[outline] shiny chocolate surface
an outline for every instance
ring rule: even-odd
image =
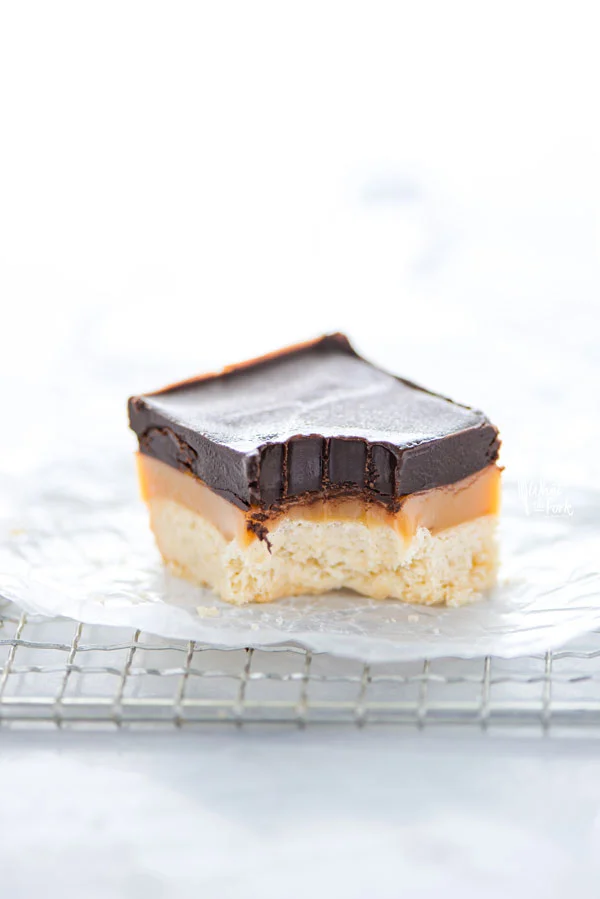
[[[208,375],[174,385],[155,393],[129,399],[130,422],[139,439],[141,452],[196,475],[213,490],[241,507],[269,508],[315,496],[359,495],[394,507],[403,496],[460,480],[497,460],[499,445],[498,432],[482,412],[460,405],[380,369],[361,358],[342,334],[334,334]]]

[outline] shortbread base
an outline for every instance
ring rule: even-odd
[[[420,527],[414,536],[405,538],[389,525],[369,526],[360,520],[318,521],[281,517],[269,531],[270,549],[263,539],[242,543],[235,538],[227,539],[211,522],[182,504],[163,497],[155,497],[148,500],[152,530],[163,558],[173,572],[193,582],[211,587],[226,601],[239,605],[251,602],[269,602],[285,596],[322,593],[344,587],[376,599],[394,598],[417,604],[458,606],[471,602],[495,582],[497,568],[496,515],[484,515],[432,534],[427,528]]]

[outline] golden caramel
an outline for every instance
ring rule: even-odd
[[[267,529],[283,517],[313,521],[359,520],[371,527],[386,525],[392,527],[406,540],[412,538],[420,526],[427,528],[432,534],[484,515],[492,515],[498,513],[500,502],[500,468],[493,464],[456,483],[410,495],[405,498],[399,511],[391,512],[383,505],[358,498],[339,498],[292,504],[285,511],[274,514],[263,522]],[[201,481],[191,474],[177,470],[152,457],[138,453],[137,461],[141,495],[145,502],[157,497],[171,500],[197,513],[214,525],[227,540],[237,539],[239,543],[246,545],[256,538],[248,526],[253,510],[246,512],[212,491]]]

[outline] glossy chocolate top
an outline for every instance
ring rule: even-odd
[[[334,334],[208,375],[177,384],[155,393],[129,399],[130,422],[139,439],[140,451],[195,475],[216,492],[245,509],[251,506],[265,509],[312,496],[358,494],[394,507],[404,495],[458,481],[497,460],[499,446],[498,431],[481,412],[458,404],[379,369],[358,356],[344,335]]]

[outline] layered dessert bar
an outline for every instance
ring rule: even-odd
[[[175,573],[214,590],[231,603],[266,602],[289,595],[316,594],[345,586],[375,599],[396,598],[415,603],[459,605],[473,599],[494,582],[497,563],[495,532],[500,492],[499,433],[482,412],[461,405],[378,368],[361,358],[342,334],[333,334],[129,400],[130,423],[139,440],[138,467],[141,493],[149,509],[151,526],[163,559]]]

